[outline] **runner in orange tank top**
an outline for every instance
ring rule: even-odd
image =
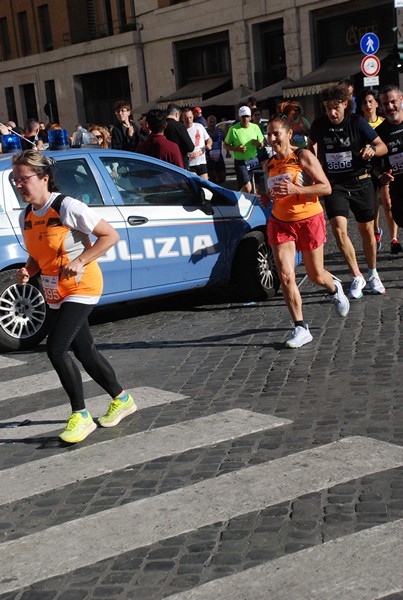
[[[13,183],[18,193],[27,206],[20,216],[20,224],[29,256],[24,267],[17,270],[16,277],[18,284],[23,285],[34,275],[40,274],[46,300],[51,310],[52,321],[47,340],[48,355],[71,402],[72,414],[65,429],[59,436],[63,442],[73,444],[83,440],[98,427],[85,407],[82,379],[79,368],[68,352],[71,349],[86,371],[112,398],[107,412],[97,420],[102,427],[110,427],[137,410],[133,398],[121,388],[111,364],[98,352],[91,335],[88,319],[102,292],[102,272],[95,261],[118,241],[119,236],[115,229],[80,201],[58,194],[54,181],[52,168],[55,161],[35,150],[27,150],[13,156]],[[90,239],[90,233],[97,238],[92,246]]]
[[[326,226],[319,197],[330,193],[331,186],[318,160],[310,151],[303,149],[292,149],[291,142],[293,131],[288,118],[284,115],[275,115],[268,122],[268,141],[276,154],[267,163],[268,183],[268,193],[262,196],[260,202],[264,208],[273,200],[272,213],[267,226],[268,239],[273,251],[275,262],[281,281],[283,294],[295,326],[293,333],[286,343],[287,348],[297,348],[309,343],[313,339],[308,327],[303,318],[301,296],[295,278],[295,257],[297,249],[301,251],[308,277],[315,283],[326,288],[329,294],[337,315],[345,317],[349,311],[349,301],[345,295],[340,281],[324,268],[323,246],[326,239]]]

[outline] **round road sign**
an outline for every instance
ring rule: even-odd
[[[373,55],[377,53],[379,49],[380,44],[379,39],[377,35],[371,32],[369,32],[362,37],[360,41],[360,47],[362,52],[367,55]]]
[[[361,65],[361,69],[364,75],[370,77],[375,76],[379,73],[380,67],[380,61],[377,56],[373,55],[368,55],[363,58]]]

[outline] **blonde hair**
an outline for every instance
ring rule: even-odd
[[[28,149],[13,155],[12,160],[12,166],[24,165],[30,167],[41,180],[45,176],[49,176],[48,185],[49,192],[60,191],[54,182],[53,167],[56,162],[53,158],[49,158],[36,150]]]
[[[101,133],[103,137],[102,141],[100,145],[102,149],[108,149],[109,147],[110,139],[110,135],[109,131],[105,126],[99,125],[92,125],[88,128],[90,133],[96,130],[100,132]]]

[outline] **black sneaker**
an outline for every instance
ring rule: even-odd
[[[391,244],[390,250],[390,254],[395,255],[396,255],[403,252],[403,249],[401,245],[398,241],[392,241]]]

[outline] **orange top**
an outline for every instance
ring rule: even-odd
[[[272,211],[273,216],[280,220],[288,222],[297,221],[311,217],[324,211],[317,196],[294,195],[282,197],[274,200]],[[275,156],[270,159],[267,166],[268,178],[268,191],[274,186],[275,182],[281,179],[288,179],[296,186],[302,187],[311,183],[307,181],[307,177],[299,163],[298,155],[293,151],[287,158],[277,159]]]
[[[91,243],[88,235],[76,230],[72,231],[69,227],[62,224],[59,213],[53,207],[53,202],[45,215],[39,217],[31,210],[27,211],[24,222],[24,238],[29,255],[37,262],[40,267],[45,296],[48,304],[57,304],[71,296],[77,297],[77,302],[90,303],[84,298],[97,297],[101,296],[103,285],[102,273],[96,261],[88,263],[78,275],[67,279],[62,275],[63,267],[69,262],[81,254]]]

